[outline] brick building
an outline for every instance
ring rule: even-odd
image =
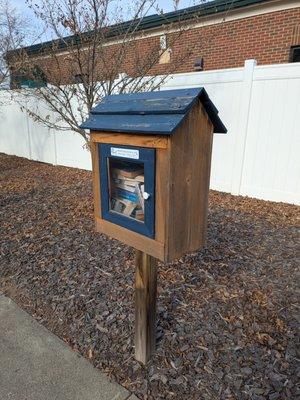
[[[157,48],[158,58],[151,68],[151,74],[164,74],[173,68],[172,72],[191,72],[197,70],[206,70],[241,67],[246,59],[255,58],[259,65],[294,62],[300,62],[300,0],[215,0],[200,5],[169,13],[162,16],[154,15],[144,18],[135,34],[132,47],[128,47],[126,56],[118,73],[125,73],[130,76],[137,75],[136,67],[138,58],[147,57],[148,50]],[[53,42],[47,42],[25,48],[31,64],[35,66],[38,75],[42,72],[45,76],[45,81],[59,74],[61,83],[66,83],[80,81],[81,75],[77,70],[70,56],[66,43],[70,42],[75,39],[71,37],[63,41],[56,42],[56,53],[59,57],[59,65],[48,55]],[[105,49],[107,53],[107,58],[113,60],[120,41],[120,26],[117,30],[113,27],[108,31]],[[30,85],[31,80],[27,76],[18,75],[12,67],[12,73],[14,85]],[[172,40],[176,32],[179,19],[188,29],[181,33],[180,40]],[[121,25],[126,28],[128,22]],[[103,66],[99,65],[99,70],[103,70]],[[197,19],[193,18],[197,13]]]

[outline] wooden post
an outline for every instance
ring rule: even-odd
[[[157,260],[153,257],[145,253],[135,249],[135,358],[144,364],[150,359],[155,350],[156,334],[156,307],[157,285]]]

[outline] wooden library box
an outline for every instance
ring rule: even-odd
[[[95,107],[82,127],[91,131],[91,144],[93,167],[94,206],[96,230],[120,241],[164,262],[168,262],[201,248],[205,242],[213,132],[226,133],[226,129],[220,119],[217,110],[209,98],[204,88],[184,89],[114,95],[106,96],[100,104]]]

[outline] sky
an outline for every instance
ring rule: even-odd
[[[34,14],[27,6],[25,0],[9,0],[9,3],[16,8],[21,15],[28,20],[32,30],[31,35],[29,33],[26,43],[28,45],[45,41],[52,39],[49,32],[43,32],[42,26],[40,26],[39,21],[36,21]],[[157,0],[157,4],[160,10],[164,12],[174,11],[174,4],[173,0]],[[195,5],[196,4],[200,4],[204,0],[179,0],[178,7],[180,9]],[[149,12],[149,15],[157,13],[157,9],[154,9]],[[121,0],[124,5],[128,4],[128,0]]]
[[[49,33],[42,32],[42,28],[36,20],[34,14],[28,7],[25,0],[9,0],[9,3],[16,8],[21,15],[29,21],[30,25],[34,27],[34,33],[32,30],[32,37],[28,37],[28,40],[26,44],[31,44],[40,42],[50,40]],[[174,0],[157,0],[157,4],[160,10],[164,12],[174,11]],[[178,7],[180,9],[199,4],[205,0],[179,0]],[[149,16],[151,14],[156,14],[158,10],[154,9],[149,12]],[[128,4],[128,0],[121,0],[124,4],[124,5]]]
[[[20,12],[27,16],[32,17],[32,14],[26,5],[25,0],[10,0],[10,3],[16,7]],[[158,0],[157,2],[159,6],[164,12],[173,11],[174,9],[174,5],[172,0]],[[183,8],[195,5],[195,3],[200,3],[200,1],[190,0],[179,0],[179,8]],[[128,0],[123,0],[124,4],[126,4]]]

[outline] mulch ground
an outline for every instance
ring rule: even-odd
[[[91,172],[52,166],[2,154],[0,158],[0,205],[1,233],[0,288],[39,321],[64,340],[74,349],[89,359],[92,363],[142,399],[217,400],[245,399],[262,400],[284,400],[299,399],[300,391],[296,389],[297,375],[297,330],[299,311],[297,292],[297,275],[299,264],[299,231],[296,218],[300,216],[297,206],[262,201],[211,191],[210,199],[207,248],[167,265],[159,264],[157,353],[146,369],[133,359],[134,312],[133,305],[133,250],[93,231]]]

